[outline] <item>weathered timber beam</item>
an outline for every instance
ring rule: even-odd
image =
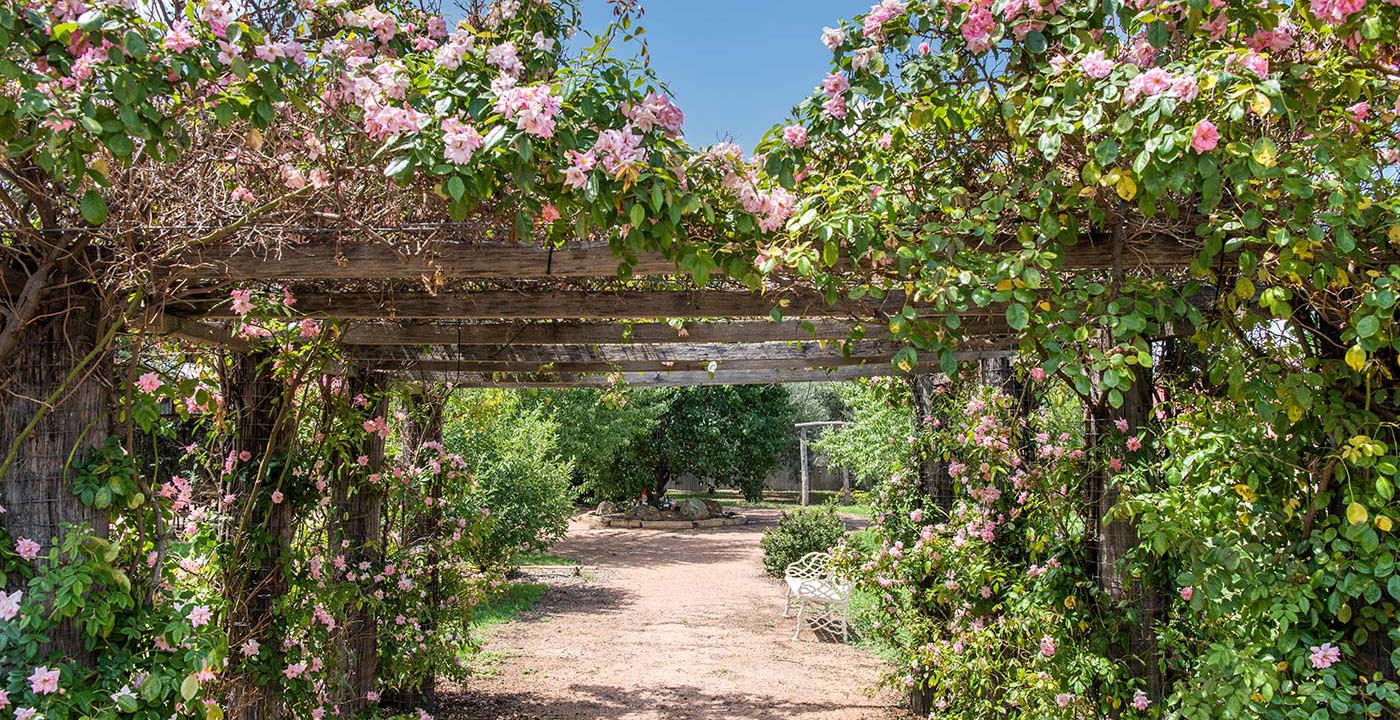
[[[588,374],[661,372],[665,373],[695,371],[708,373],[711,369],[728,371],[749,370],[812,370],[882,365],[889,366],[895,358],[893,354],[880,356],[818,357],[807,359],[774,358],[716,359],[712,361],[686,360],[561,361],[551,362],[427,359],[405,360],[380,359],[356,360],[357,365],[373,371],[415,373],[463,373]],[[1010,349],[991,349],[956,353],[959,360],[978,360],[991,357],[1004,357],[1014,354]]]
[[[620,383],[632,387],[665,387],[791,383],[796,382],[828,382],[887,376],[907,376],[888,363],[822,370],[818,369],[720,370],[716,372],[692,371],[602,374],[541,373],[531,374],[449,372],[437,371],[402,372],[399,378],[424,382],[448,382],[463,387],[531,388],[610,387]],[[932,368],[923,367],[922,372],[935,372]]]
[[[408,292],[311,293],[298,296],[296,310],[310,317],[352,320],[389,319],[574,319],[753,318],[767,317],[776,306],[786,317],[844,317],[873,318],[884,312],[898,312],[906,303],[903,293],[892,293],[882,300],[841,301],[830,306],[821,294],[812,292],[765,295],[731,290],[651,291],[552,291],[533,293],[505,290],[488,291],[431,294]],[[188,300],[172,302],[168,311],[175,315],[226,318],[234,316],[227,299],[212,300]]]
[[[382,243],[371,244],[316,241],[303,244],[288,244],[269,248],[216,246],[192,250],[172,262],[174,277],[186,279],[239,282],[270,281],[295,282],[307,281],[429,278],[447,280],[482,279],[537,279],[553,277],[617,277],[625,258],[614,254],[606,244],[570,244],[556,249],[524,244],[443,242],[397,247]],[[632,257],[631,272],[633,276],[679,274],[676,264],[655,252]]]
[[[400,361],[385,359],[356,361],[367,370],[389,372],[402,371],[410,374],[422,372],[511,373],[537,374],[541,373],[584,374],[667,372],[709,372],[710,361],[679,361],[643,360],[604,362],[594,361],[562,361],[558,362],[426,360]],[[893,356],[879,357],[817,358],[811,360],[763,359],[712,360],[716,370],[779,370],[833,368],[892,363]]]
[[[347,327],[341,337],[342,344],[356,346],[497,345],[741,343],[779,341],[835,340],[848,338],[856,327],[863,327],[863,339],[886,340],[892,336],[884,323],[863,324],[855,321],[826,318],[814,318],[810,320],[705,321],[687,322],[679,328],[665,322],[504,322],[441,324],[357,324]]]
[[[438,278],[443,280],[569,277],[616,277],[625,258],[614,254],[607,244],[573,243],[556,248],[514,243],[445,241],[395,246],[387,243],[343,242],[315,240],[268,247],[213,246],[193,249],[171,262],[174,278],[224,282],[351,280]],[[1122,260],[1129,270],[1167,270],[1187,268],[1200,250],[1166,238],[1133,242],[1125,247]],[[1111,269],[1115,261],[1111,243],[1086,239],[1078,245],[1062,249],[1067,270]],[[675,264],[656,252],[633,254],[630,265],[632,276],[681,274]],[[1020,246],[1006,244],[1007,252]]]
[[[555,362],[694,361],[757,359],[776,360],[830,359],[848,357],[891,357],[904,345],[891,341],[819,341],[812,340],[787,343],[716,343],[649,345],[645,344],[609,345],[557,345],[432,347],[426,351],[411,347],[356,347],[351,352],[352,357],[362,360],[414,361],[421,360],[548,363]]]

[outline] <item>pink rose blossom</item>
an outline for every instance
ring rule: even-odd
[[[1184,601],[1190,602],[1194,595],[1194,588],[1191,586],[1185,586],[1180,589],[1179,594]]]
[[[151,394],[156,392],[162,387],[162,383],[157,373],[152,372],[144,374],[138,379],[137,386],[143,393]]]
[[[208,624],[212,618],[212,611],[208,606],[200,605],[191,609],[187,616],[192,626],[196,628],[204,626]]]
[[[32,692],[36,694],[49,694],[59,691],[60,670],[56,669],[51,670],[47,666],[36,668],[28,679]]]
[[[41,547],[38,543],[30,539],[21,536],[17,541],[16,546],[16,551],[23,560],[32,561],[38,557]]]
[[[1314,669],[1326,669],[1330,667],[1341,659],[1340,649],[1330,643],[1325,643],[1320,646],[1315,646],[1310,649],[1310,661]]]
[[[1113,71],[1114,63],[1106,58],[1102,50],[1097,50],[1083,57],[1079,64],[1080,70],[1086,75],[1092,78],[1101,79],[1108,76]]]
[[[1139,711],[1144,711],[1151,705],[1151,701],[1142,690],[1137,690],[1131,702],[1132,707]]]
[[[804,126],[795,124],[786,126],[783,131],[784,142],[790,147],[795,148],[801,148],[805,146],[807,141],[807,131]]]
[[[1202,119],[1194,128],[1192,132],[1191,147],[1199,154],[1203,154],[1212,150],[1218,145],[1219,133],[1215,125],[1207,119]]]

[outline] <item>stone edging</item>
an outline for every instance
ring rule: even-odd
[[[594,517],[590,519],[594,527],[605,528],[620,528],[672,530],[703,529],[744,525],[748,523],[748,517],[737,515],[732,517],[710,518],[703,520],[674,520],[648,521],[617,517],[619,518]]]

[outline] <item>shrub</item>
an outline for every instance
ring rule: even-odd
[[[804,508],[782,514],[776,527],[765,532],[760,544],[764,552],[764,565],[767,572],[774,576],[782,576],[788,566],[810,552],[827,552],[840,543],[845,535],[845,524],[831,505],[818,508]]]
[[[575,495],[569,481],[573,465],[559,457],[556,425],[538,409],[525,409],[515,395],[496,391],[467,391],[453,394],[443,434],[447,448],[463,457],[467,470],[477,481],[472,496],[492,511],[482,540],[470,558],[480,567],[496,567],[506,565],[516,553],[545,550],[565,534]]]

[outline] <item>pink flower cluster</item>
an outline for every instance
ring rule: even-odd
[[[1364,8],[1366,0],[1311,0],[1310,9],[1317,18],[1332,25],[1340,25],[1346,22],[1349,17]]]
[[[507,120],[515,120],[517,128],[529,134],[545,138],[553,137],[555,130],[555,118],[561,109],[561,99],[552,95],[548,85],[503,87],[499,92],[495,108]]]
[[[1133,77],[1123,94],[1123,103],[1131,105],[1141,97],[1153,97],[1166,93],[1185,103],[1193,102],[1199,94],[1198,85],[1194,78],[1188,75],[1175,75],[1161,68],[1152,68]]]
[[[447,161],[460,165],[464,165],[469,162],[474,152],[482,147],[484,143],[484,138],[474,127],[456,118],[445,118],[441,124],[445,145],[444,156]]]
[[[755,216],[762,232],[772,232],[782,227],[794,212],[797,198],[781,187],[775,187],[767,192],[758,188],[756,173],[749,172],[744,174],[730,173],[723,182],[724,188],[734,195],[745,211]]]
[[[967,44],[969,50],[976,54],[980,54],[992,48],[991,33],[995,28],[996,22],[988,8],[980,2],[971,7],[959,30]]]
[[[823,109],[831,116],[840,119],[846,118],[847,108],[846,94],[850,88],[849,80],[843,72],[833,72],[823,82],[823,89],[828,98],[823,104]]]
[[[649,133],[656,127],[660,127],[673,137],[680,137],[685,119],[684,113],[666,96],[652,91],[646,96],[641,104],[629,104],[621,110],[633,126],[645,133]]]
[[[884,0],[872,6],[863,23],[863,34],[867,39],[880,40],[884,38],[885,32],[884,27],[886,23],[904,14],[907,10],[907,3],[902,0]]]

